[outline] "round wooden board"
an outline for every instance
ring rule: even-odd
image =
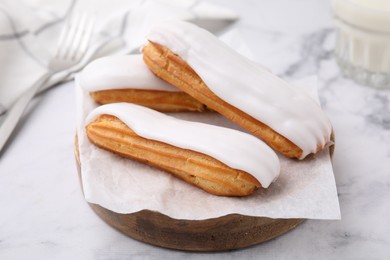
[[[155,211],[145,210],[129,214],[122,214],[111,211],[96,204],[89,203],[90,206],[99,217],[111,226],[126,235],[134,239],[158,246],[173,249],[191,251],[222,251],[243,248],[264,242],[277,237],[293,229],[305,220],[303,219],[274,219],[262,217],[255,217],[236,214],[232,214],[216,218],[201,220],[189,220],[175,219]],[[78,146],[76,142],[75,151],[78,171],[81,187],[82,185],[81,171],[78,151]],[[333,154],[333,146],[330,153]]]

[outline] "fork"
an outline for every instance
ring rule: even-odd
[[[87,14],[74,14],[65,24],[60,34],[55,54],[50,58],[47,72],[43,75],[26,91],[19,97],[8,111],[2,116],[6,117],[0,127],[0,153],[8,139],[20,120],[26,108],[35,95],[39,92],[41,87],[55,74],[73,67],[80,63],[83,59],[88,48],[92,33],[95,19]]]

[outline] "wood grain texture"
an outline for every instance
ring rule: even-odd
[[[121,214],[115,213],[95,204],[90,204],[95,213],[107,223],[124,234],[137,240],[141,241],[154,245],[167,248],[190,251],[222,251],[243,248],[264,242],[279,236],[291,230],[304,221],[303,219],[275,219],[245,216],[237,214],[232,214],[217,218],[202,220],[184,220],[174,219],[160,213],[148,210],[144,210],[131,214]]]
[[[122,233],[134,239],[153,245],[166,248],[189,251],[199,251],[204,252],[223,251],[243,248],[258,244],[277,237],[293,229],[303,222],[305,219],[274,219],[262,217],[255,217],[236,214],[232,214],[216,218],[201,220],[187,220],[175,219],[155,211],[145,210],[129,214],[123,214],[117,213],[92,203],[88,203],[95,213],[106,223]],[[82,188],[82,181],[77,139],[76,135],[75,144],[75,151],[77,166],[81,186]]]

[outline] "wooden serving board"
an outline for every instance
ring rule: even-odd
[[[111,211],[96,204],[88,203],[97,215],[109,225],[126,235],[134,239],[158,246],[167,248],[191,251],[222,251],[243,248],[264,242],[277,237],[297,227],[305,219],[274,219],[263,217],[256,217],[237,214],[232,214],[216,218],[201,220],[189,220],[175,219],[155,211],[145,210],[129,214],[122,214]],[[75,152],[80,183],[82,188],[81,170],[76,136]],[[333,154],[333,146],[330,153]]]

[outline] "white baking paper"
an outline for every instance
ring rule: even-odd
[[[84,119],[96,105],[87,93],[79,87],[76,76],[76,88],[78,104],[78,132],[81,169],[85,199],[117,213],[131,213],[146,209],[156,211],[177,219],[187,219],[196,220],[213,218],[235,213],[251,216],[258,216],[276,218],[336,219],[340,219],[340,213],[336,187],[329,153],[327,149],[317,154],[314,158],[301,161],[289,159],[280,156],[281,166],[281,173],[278,179],[267,189],[260,189],[250,196],[242,198],[223,197],[212,195],[164,172],[138,162],[123,158],[101,149],[91,144],[86,136],[84,126]],[[244,131],[238,126],[213,111],[203,113],[172,113],[171,115],[182,119],[203,122],[232,128]],[[301,81],[297,84],[307,91],[318,100],[315,76]],[[239,37],[225,37],[226,42],[239,51],[245,52],[246,57],[250,56],[249,50],[243,42],[236,39]],[[234,39],[233,43],[228,41]]]

